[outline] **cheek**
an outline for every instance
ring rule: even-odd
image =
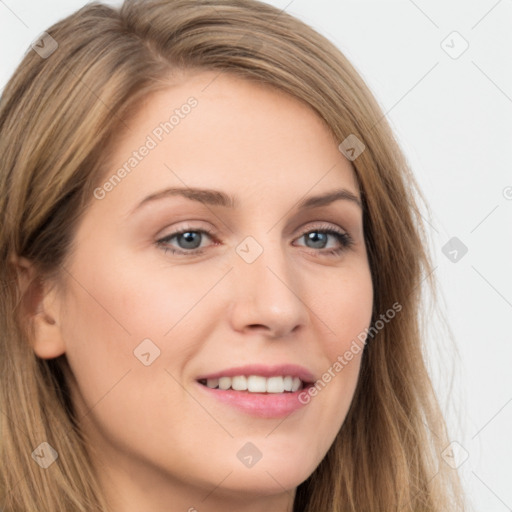
[[[183,314],[179,305],[173,313],[173,304],[178,303],[177,296],[158,297],[158,286],[125,266],[122,271],[117,267],[103,267],[103,271],[91,264],[90,268],[96,268],[98,272],[75,268],[76,276],[80,276],[80,284],[76,281],[69,287],[62,330],[66,343],[66,355],[74,377],[71,384],[74,403],[84,428],[101,447],[102,438],[124,452],[130,452],[130,442],[140,440],[142,432],[151,432],[157,440],[179,435],[179,425],[175,420],[177,410],[194,418],[192,413],[183,408],[186,398],[184,390],[166,371],[167,367],[180,381],[180,374],[171,367],[174,360],[179,360],[178,367],[188,356],[172,336],[163,336]],[[162,294],[165,287],[160,283]]]
[[[130,368],[133,364],[132,346],[135,340],[123,318],[114,304],[110,303],[92,280],[81,279],[80,284],[73,282],[68,288],[62,324],[62,333],[66,346],[66,356],[87,409],[93,407],[105,394]],[[76,402],[80,407],[82,402]],[[83,283],[87,283],[87,289]]]
[[[319,312],[319,323],[324,325],[326,334],[323,339],[321,350],[325,360],[323,372],[313,387],[302,394],[301,401],[308,402],[315,411],[315,415],[323,427],[325,436],[320,440],[319,451],[326,450],[329,444],[324,439],[332,440],[343,423],[353,398],[359,375],[361,361],[367,329],[370,325],[373,306],[373,287],[369,268],[365,265],[355,268],[336,281],[336,286],[329,286],[322,294],[318,294],[318,301],[314,309]]]
[[[126,372],[131,371],[129,380],[138,379],[143,386],[149,385],[148,374],[151,368],[154,388],[161,389],[164,382],[168,388],[170,378],[163,370],[168,368],[179,377],[180,369],[194,354],[218,317],[213,311],[216,303],[211,298],[201,299],[225,272],[223,268],[213,269],[200,278],[196,272],[187,271],[185,267],[163,268],[161,260],[147,268],[135,259],[129,261],[120,257],[112,249],[109,258],[101,258],[92,254],[87,254],[74,262],[70,270],[71,277],[68,283],[62,329],[66,345],[66,356],[87,406],[93,406]],[[154,376],[159,370],[162,382],[154,382]],[[205,336],[199,336],[198,331],[202,331]],[[145,366],[149,358],[151,365]]]
[[[168,337],[170,332],[195,312],[195,308],[206,299],[210,308],[214,305],[209,297],[205,297],[229,269],[227,265],[212,265],[203,270],[184,265],[173,266],[165,261],[156,253],[150,258],[118,258],[118,262],[112,260],[107,262],[99,260],[95,263],[77,264],[76,275],[80,276],[81,282],[87,283],[86,291],[77,286],[76,300],[102,324],[102,328],[123,335],[128,335],[134,344],[137,340],[154,337],[160,339]]]
[[[321,318],[329,329],[331,335],[327,337],[325,351],[332,363],[342,354],[352,346],[354,341],[362,345],[364,341],[364,334],[370,323],[373,307],[373,286],[370,271],[367,265],[361,265],[347,271],[342,278],[335,280],[336,284],[329,287],[320,297],[321,302],[318,307],[318,311],[322,312]]]

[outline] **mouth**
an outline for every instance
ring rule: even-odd
[[[312,385],[312,382],[305,382],[298,377],[290,375],[266,377],[259,375],[238,375],[233,377],[225,376],[217,378],[199,379],[198,382],[202,385],[212,389],[240,391],[244,391],[250,393],[269,394],[292,393],[303,390],[307,387]]]
[[[254,417],[267,418],[277,418],[286,416],[304,407],[308,403],[301,399],[301,394],[310,387],[314,385],[315,379],[311,373],[304,368],[294,365],[283,365],[271,367],[259,365],[252,365],[243,367],[233,368],[212,374],[201,376],[195,380],[206,397]]]

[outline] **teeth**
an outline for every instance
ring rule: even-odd
[[[210,388],[214,388],[218,387],[219,383],[219,379],[215,378],[216,379],[207,379],[207,386]]]
[[[233,390],[241,391],[245,391],[248,389],[248,385],[247,378],[244,376],[237,376],[232,378],[231,386]]]
[[[266,387],[266,391],[269,393],[283,393],[284,391],[284,381],[283,377],[271,377],[267,379]]]
[[[302,381],[298,377],[286,376],[276,376],[268,378],[256,375],[246,376],[223,377],[206,380],[206,386],[210,388],[218,388],[222,390],[232,389],[238,391],[247,391],[255,393],[273,393],[294,392],[300,389],[302,385]]]
[[[257,376],[249,376],[247,380],[248,387],[248,391],[253,392],[265,393],[266,391],[266,383],[267,379],[265,377]]]
[[[232,379],[228,377],[222,377],[220,378],[219,379],[219,389],[224,390],[226,390],[230,388],[231,387]]]

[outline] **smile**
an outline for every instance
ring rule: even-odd
[[[293,376],[277,376],[267,377],[256,375],[240,375],[238,376],[203,379],[198,382],[212,389],[243,391],[247,391],[251,393],[274,393],[295,392],[303,388],[304,384],[299,377]]]
[[[271,366],[263,365],[252,365],[227,369],[206,375],[200,375],[196,380],[200,393],[217,403],[251,416],[263,418],[276,418],[285,417],[296,411],[304,408],[305,404],[299,398],[299,394],[314,384],[316,379],[310,371],[301,366],[289,364]]]

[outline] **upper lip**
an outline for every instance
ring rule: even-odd
[[[197,380],[213,379],[223,377],[248,376],[254,375],[266,377],[283,376],[287,376],[298,377],[302,382],[311,383],[315,381],[315,378],[311,372],[304,367],[293,364],[269,365],[254,364],[230,368],[199,376]]]

